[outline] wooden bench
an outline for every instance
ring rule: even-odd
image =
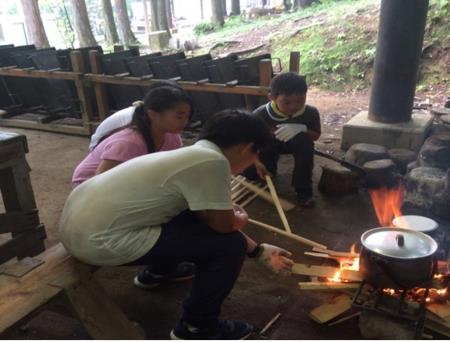
[[[70,256],[60,242],[34,258],[42,261],[42,263],[24,275],[18,277],[11,274],[15,272],[6,272],[0,268],[0,334],[4,331],[42,305],[61,293],[66,295],[82,324],[93,339],[145,339],[144,333],[137,324],[131,322],[120,309],[107,295],[99,283],[93,278],[93,274],[99,268],[82,263]]]

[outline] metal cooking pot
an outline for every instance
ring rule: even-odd
[[[399,228],[382,227],[368,230],[361,236],[362,248],[360,256],[360,270],[366,280],[375,287],[384,288],[407,289],[424,285],[427,281],[431,280],[436,269],[436,261],[434,256],[438,246],[435,240],[423,233],[407,229]]]

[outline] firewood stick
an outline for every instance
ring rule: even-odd
[[[335,321],[327,325],[329,326],[333,326],[339,324],[343,322],[351,319],[360,315],[361,315],[361,312],[357,312],[352,314]]]
[[[267,323],[259,333],[259,335],[263,335],[279,318],[281,315],[281,313],[278,313]]]
[[[334,277],[336,273],[340,271],[340,269],[335,267],[326,266],[306,265],[307,264],[294,263],[291,270],[293,274],[305,275],[312,276],[332,278]]]
[[[280,234],[307,245],[309,246],[321,248],[325,247],[326,250],[325,246],[311,240],[305,238],[296,234],[287,232],[281,229],[267,224],[262,222],[257,221],[253,219],[249,218],[248,220],[249,222],[259,226],[273,232]]]
[[[324,253],[314,252],[309,252],[307,251],[303,254],[310,256],[321,258],[331,259],[333,260],[340,261],[341,258],[332,256]]]
[[[273,183],[269,175],[266,175],[265,178],[271,195],[279,215],[284,227],[287,232],[292,233],[292,231],[289,225],[288,221],[282,208],[275,188]]]
[[[327,249],[319,248],[315,248],[317,247],[313,248],[313,251],[330,255],[331,256],[341,257],[346,258],[358,258],[360,254],[356,253],[346,252],[339,252]]]
[[[241,207],[244,207],[253,201],[258,195],[257,193],[253,193],[250,197],[240,204]],[[263,185],[265,186],[260,189],[264,190],[267,189],[267,185]]]
[[[246,195],[252,192],[251,191],[251,190],[243,186],[241,186],[243,187],[233,192],[232,193],[232,201],[237,201],[238,196],[239,197],[241,198]]]
[[[263,190],[257,186],[241,178],[235,177],[236,180],[241,184],[247,187],[257,194],[259,196],[267,201],[271,202],[269,203],[274,203],[271,195],[267,191]],[[288,211],[296,207],[295,206],[295,205],[283,199],[280,199],[280,202],[284,210]]]
[[[358,283],[352,283],[332,282],[299,282],[298,285],[300,290],[341,290],[356,289],[361,285]]]

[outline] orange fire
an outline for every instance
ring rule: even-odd
[[[369,190],[369,192],[375,211],[377,217],[379,222],[382,226],[391,226],[394,217],[402,216],[401,208],[403,200],[404,189],[404,185],[400,183],[400,186],[392,189],[384,187],[379,189],[375,189]]]
[[[343,259],[339,261],[340,266],[340,270],[336,272],[333,278],[328,278],[328,281],[333,282],[344,282],[346,281],[340,278],[341,272],[343,270],[348,270],[359,271],[359,258],[352,258],[350,259]],[[356,253],[356,244],[352,244],[350,252],[352,253]]]

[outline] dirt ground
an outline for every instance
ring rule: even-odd
[[[361,339],[356,318],[331,327],[313,322],[308,316],[309,311],[322,304],[331,294],[298,291],[297,282],[307,279],[299,276],[279,278],[266,272],[258,265],[251,261],[247,261],[235,288],[224,304],[222,313],[224,317],[246,320],[253,324],[258,332],[276,313],[281,313],[280,319],[264,336],[271,339]],[[41,220],[45,225],[48,236],[47,247],[58,242],[57,230],[59,217],[65,200],[70,191],[70,181],[73,169],[87,152],[88,138],[49,133],[29,130],[0,128],[1,130],[21,133],[27,136],[30,151],[26,157],[32,169],[31,176]],[[348,250],[353,242],[358,241],[362,231],[378,226],[367,194],[362,190],[358,194],[336,198],[323,197],[315,187],[316,208],[310,209],[296,208],[286,213],[291,225],[296,233],[324,244],[333,249]],[[132,321],[138,322],[144,329],[149,339],[165,339],[178,318],[182,301],[189,290],[189,284],[178,284],[149,291],[139,290],[132,285],[132,280],[138,269],[134,267],[104,267],[96,275],[107,291]],[[5,332],[0,338],[11,339],[79,339],[89,338],[72,312],[66,308],[65,298],[57,298]],[[322,118],[323,134],[317,145],[318,149],[338,154],[341,134],[342,124],[368,105],[368,93],[338,94],[311,89],[307,101],[318,108]],[[258,241],[275,244],[292,251],[296,262],[320,263],[303,255],[309,247],[249,225],[245,230]],[[276,226],[282,225],[274,207],[261,200],[256,200],[247,208],[250,216]],[[294,200],[295,194],[289,186],[292,158],[282,157],[280,171],[275,181],[279,194],[286,199]],[[331,162],[317,156],[314,174],[314,184],[318,182],[321,170],[320,165]]]

